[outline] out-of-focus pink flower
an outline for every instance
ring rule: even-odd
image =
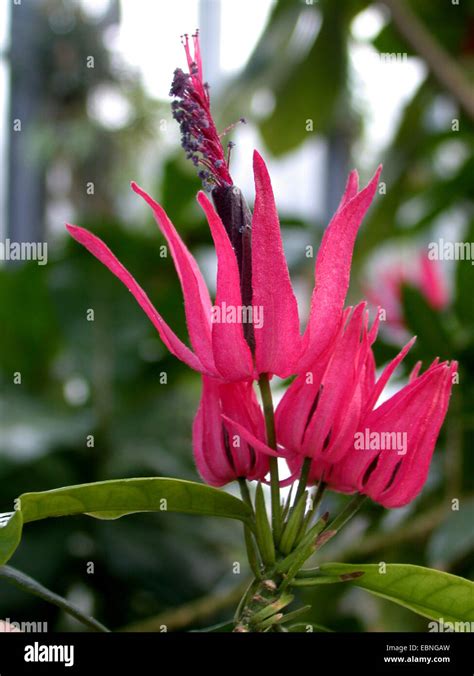
[[[324,480],[332,489],[343,492],[362,492],[386,507],[397,507],[408,503],[420,492],[425,482],[438,434],[446,413],[456,363],[434,363],[423,375],[418,376],[419,364],[412,374],[409,384],[375,409],[377,402],[394,370],[406,355],[414,340],[409,342],[376,380],[375,364],[371,346],[376,337],[377,323],[369,330],[367,312],[361,303],[349,316],[347,310],[336,340],[327,355],[316,362],[312,369],[294,381],[279,404],[276,414],[277,439],[291,455],[288,460],[291,471],[296,472],[306,456],[312,458],[310,482]]]
[[[440,261],[429,259],[425,253],[421,253],[415,258],[406,260],[395,263],[375,273],[373,285],[366,287],[366,296],[373,304],[382,308],[385,312],[387,325],[402,339],[406,334],[402,303],[402,286],[407,285],[415,287],[421,292],[431,307],[436,310],[442,310],[449,304],[449,293]]]
[[[442,272],[442,268],[439,261],[430,259],[425,255],[421,255],[419,261],[419,287],[422,292],[432,307],[437,310],[443,310],[448,304],[450,299],[446,282]]]
[[[265,441],[265,425],[261,409],[257,402],[252,383],[243,383],[221,384],[213,379],[203,376],[202,396],[193,427],[193,445],[195,461],[199,472],[204,481],[215,486],[221,486],[239,478],[263,480],[268,471],[269,465],[267,455],[256,450],[225,422],[225,416],[232,418],[262,441]]]

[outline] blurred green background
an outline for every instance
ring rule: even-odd
[[[384,185],[364,224],[356,246],[350,302],[375,289],[383,294],[383,270],[424,253],[432,240],[474,242],[473,183],[474,1],[415,0],[396,3],[406,14],[390,13],[391,1],[374,3],[358,0],[280,1],[176,0],[149,17],[144,3],[66,0],[26,0],[11,9],[3,46],[0,82],[7,102],[2,137],[3,211],[2,240],[49,242],[48,265],[2,263],[0,269],[0,510],[7,511],[20,493],[109,478],[158,475],[197,479],[191,452],[191,427],[199,396],[199,377],[167,353],[150,323],[120,283],[81,247],[65,237],[63,223],[69,219],[101,235],[147,291],[167,320],[182,338],[186,337],[180,288],[170,258],[159,257],[163,241],[147,211],[128,190],[132,178],[160,200],[212,282],[214,263],[208,229],[193,200],[200,183],[184,160],[165,91],[159,98],[147,82],[155,70],[158,81],[170,82],[176,62],[169,68],[171,40],[179,47],[179,34],[199,26],[215,115],[222,129],[243,115],[248,123],[233,134],[235,179],[253,201],[250,149],[256,145],[270,162],[291,271],[302,307],[307,307],[315,264],[304,247],[317,244],[342,192],[348,170],[356,165],[364,182],[382,160]],[[12,564],[87,610],[113,629],[125,627],[195,629],[229,618],[248,573],[239,524],[169,514],[132,516],[115,522],[99,522],[83,517],[46,521],[28,527]],[[407,562],[437,567],[472,579],[474,575],[474,379],[474,272],[470,260],[439,264],[450,300],[442,310],[433,308],[416,284],[399,286],[404,330],[419,337],[398,376],[401,383],[418,358],[427,366],[434,357],[460,359],[460,377],[423,495],[408,507],[388,512],[372,504],[325,551],[327,560]],[[427,630],[427,622],[403,609],[343,585],[329,585],[301,595],[313,602],[312,621],[339,630]],[[51,630],[79,628],[59,610],[0,583],[0,619],[47,621]],[[131,50],[137,62],[126,62],[123,36],[133,16],[137,26],[156,20],[156,42],[143,63],[136,52],[142,36],[137,32]],[[375,347],[378,367],[398,353],[401,338],[386,322]],[[345,499],[330,495],[326,506],[334,511]],[[251,43],[237,39],[252,24]],[[22,133],[12,132],[14,119],[22,119]],[[219,68],[225,57],[239,66]],[[241,574],[234,574],[233,562],[241,562]],[[459,511],[452,511],[452,499],[461,501]],[[94,562],[94,574],[87,573],[87,562]],[[92,54],[95,67],[85,66]]]

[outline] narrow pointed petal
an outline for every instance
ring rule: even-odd
[[[346,185],[344,193],[342,197],[339,205],[337,211],[340,211],[352,198],[356,196],[359,186],[359,179],[357,170],[353,169],[350,173]]]
[[[203,376],[203,386],[201,399],[193,426],[193,452],[198,471],[205,482],[214,486],[222,486],[235,479],[235,472],[228,455],[224,452],[223,427],[220,423],[220,411],[217,381]]]
[[[375,385],[370,397],[367,402],[366,411],[370,411],[375,407],[382,392],[392,375],[398,366],[403,360],[408,352],[416,341],[416,335],[406,344],[395,358],[387,365]]]
[[[409,376],[409,383],[413,382],[418,376],[421,369],[422,363],[421,361],[417,361],[411,372]]]
[[[302,445],[304,433],[312,414],[316,409],[321,392],[320,384],[322,375],[321,370],[315,369],[309,374],[304,374],[297,377],[286,391],[276,410],[275,419],[278,441],[293,452],[303,452]]]
[[[204,193],[200,192],[198,196],[198,201],[206,215],[215,245],[218,263],[215,307],[220,310],[221,315],[225,312],[225,308],[240,308],[242,304],[239,273],[236,257],[228,236],[220,218]],[[252,377],[253,369],[252,355],[244,336],[242,323],[222,321],[225,317],[220,316],[221,321],[214,321],[212,327],[212,342],[215,364],[218,371],[224,380],[231,381],[244,380]]]
[[[222,418],[226,423],[228,427],[238,433],[245,441],[259,452],[274,457],[285,457],[289,455],[284,449],[275,450],[270,447],[264,442],[256,437],[247,427],[239,423],[223,413]]]
[[[212,351],[211,328],[211,303],[205,282],[195,260],[185,245],[162,207],[156,202],[141,188],[136,183],[132,182],[132,189],[145,200],[152,209],[158,226],[168,242],[183,292],[186,320],[191,344],[195,352],[209,373],[216,373]]]
[[[376,367],[375,358],[372,349],[368,349],[367,354],[366,363],[362,372],[362,399],[365,404],[372,392],[374,388],[376,380]]]
[[[291,451],[313,457],[317,449],[304,443],[305,434],[314,416],[323,423],[319,414],[319,406],[320,400],[326,386],[323,382],[323,378],[333,362],[336,347],[342,339],[347,320],[353,308],[349,307],[344,312],[341,318],[338,334],[333,343],[315,362],[310,369],[295,378],[283,396],[276,409],[275,418],[278,442]]]
[[[223,383],[215,379],[203,376],[203,390],[200,404],[193,428],[193,447],[196,464],[201,475],[206,482],[216,486],[221,486],[239,478],[262,480],[268,472],[268,456],[261,453],[239,433],[235,433],[234,428],[227,424],[226,420],[230,415],[238,421],[238,425],[247,431],[252,438],[256,435],[264,435],[265,426],[262,411],[256,398],[252,383]]]
[[[386,414],[382,419],[381,428],[400,429],[407,432],[408,442],[407,454],[402,457],[399,467],[393,452],[389,450],[390,458],[385,457],[380,465],[380,470],[373,475],[373,480],[368,482],[366,490],[378,502],[388,508],[400,507],[414,499],[421,491],[426,481],[432,457],[438,436],[446,414],[452,386],[452,375],[458,365],[454,364],[436,367],[427,379],[420,385],[418,380],[418,390],[405,400],[403,413],[398,412],[402,422],[390,421]],[[389,414],[396,417],[397,413],[395,408]],[[416,425],[411,424],[414,418]]]
[[[375,341],[377,337],[379,327],[380,323],[380,307],[377,307],[377,312],[376,316],[369,333],[369,342],[371,346]]]
[[[352,256],[356,236],[361,223],[375,195],[381,170],[380,166],[368,185],[337,211],[325,232],[318,254],[315,271],[315,287],[312,298],[309,320],[303,339],[303,352],[298,371],[306,370],[332,338],[337,328],[349,284]]]
[[[263,309],[263,326],[254,328],[256,346],[255,355],[257,373],[271,373],[285,378],[293,373],[300,353],[301,343],[297,303],[292,287],[281,239],[280,226],[269,175],[264,162],[260,155],[254,151],[254,171],[256,194],[252,224],[252,265],[253,287],[253,305]]]
[[[176,335],[166,323],[154,307],[147,295],[129,272],[120,262],[103,241],[88,231],[80,227],[68,224],[66,227],[73,238],[80,243],[112,272],[128,289],[149,318],[157,330],[163,342],[172,354],[195,370],[201,372],[205,370],[200,360]]]
[[[348,447],[340,442],[342,438],[351,437],[357,428],[361,411],[360,390],[358,386],[361,372],[365,365],[368,343],[361,344],[360,337],[366,318],[365,303],[361,303],[355,309],[337,345],[331,360],[322,379],[322,390],[316,410],[304,433],[303,448],[305,454],[324,459],[328,462],[336,462]],[[362,349],[363,355],[359,354]]]
[[[451,365],[444,363],[430,368],[419,378],[403,388],[365,418],[360,427],[363,433],[369,433],[370,443],[374,438],[375,447],[355,447],[346,454],[342,462],[333,466],[330,477],[331,485],[337,490],[348,492],[355,490],[370,496],[373,500],[388,508],[403,506],[415,498],[421,490],[426,480],[432,456],[440,429],[445,417],[452,385],[452,376],[458,366],[455,362]],[[382,443],[391,445],[381,448]]]

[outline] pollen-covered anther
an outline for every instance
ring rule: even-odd
[[[169,95],[175,98],[172,104],[172,113],[175,120],[179,123],[182,139],[181,145],[186,152],[186,157],[192,161],[195,166],[202,166],[199,175],[205,188],[210,190],[216,185],[224,187],[232,184],[232,179],[230,175],[222,144],[213,119],[210,108],[209,85],[203,81],[202,66],[198,31],[192,36],[193,46],[192,51],[188,35],[181,36],[188,64],[188,74],[178,67],[175,71]]]

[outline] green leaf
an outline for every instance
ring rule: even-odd
[[[321,576],[296,578],[292,580],[291,585],[293,587],[310,587],[319,585],[324,584],[335,584],[339,583],[343,581],[340,577],[330,576],[321,575]]]
[[[23,494],[17,501],[16,511],[0,530],[0,565],[6,562],[12,555],[19,544],[23,524],[47,518],[83,514],[96,518],[108,520],[139,512],[173,512],[211,516],[217,516],[239,520],[251,525],[251,509],[239,499],[221,490],[205,485],[189,481],[165,478],[135,478],[108,481],[65,487],[43,492]]]
[[[363,570],[364,575],[345,584],[353,584],[381,597],[392,601],[426,617],[436,620],[470,622],[474,621],[474,583],[463,578],[433,569],[407,564],[386,564],[385,573],[381,573],[379,564],[351,564],[330,563],[319,566],[321,573],[330,576],[335,576]]]
[[[301,526],[305,511],[308,493],[306,490],[300,497],[292,512],[284,529],[279,546],[280,551],[285,554],[289,554],[293,548],[295,542]]]
[[[231,621],[223,622],[201,629],[194,629],[189,633],[228,633],[233,631],[235,624],[233,620],[229,620]]]
[[[284,75],[274,88],[275,100],[275,108],[271,115],[262,121],[260,127],[265,144],[274,155],[281,155],[292,150],[309,137],[306,127],[308,118],[312,121],[314,132],[324,133],[334,128],[338,113],[338,107],[344,99],[347,82],[347,47],[345,38],[351,14],[346,3],[337,3],[325,2],[322,25],[307,56],[293,64],[291,68],[279,68]],[[285,64],[290,63],[290,55],[287,50]],[[330,61],[331,69],[326,68],[321,64]]]
[[[184,480],[161,478],[136,478],[130,479],[113,480],[61,488],[43,492],[22,494],[19,501],[24,523],[46,518],[79,514],[85,514],[100,519],[115,519],[125,515],[140,512],[166,511],[193,514],[217,516],[236,519],[246,522],[250,521],[250,509],[239,499],[223,491],[206,485]]]
[[[2,565],[9,560],[19,545],[21,538],[23,520],[20,512],[17,511],[10,514],[2,514],[0,520],[0,565]]]
[[[297,548],[284,558],[277,563],[276,570],[281,573],[287,573],[287,581],[289,580],[289,576],[293,577],[300,569],[304,563],[315,550],[317,546],[317,539],[320,534],[327,525],[327,514],[323,514],[319,519],[315,525],[309,530],[299,544]]]
[[[267,565],[272,566],[275,562],[275,550],[272,531],[269,522],[266,510],[265,501],[261,484],[259,483],[256,490],[255,505],[256,527],[256,535],[263,561]]]

